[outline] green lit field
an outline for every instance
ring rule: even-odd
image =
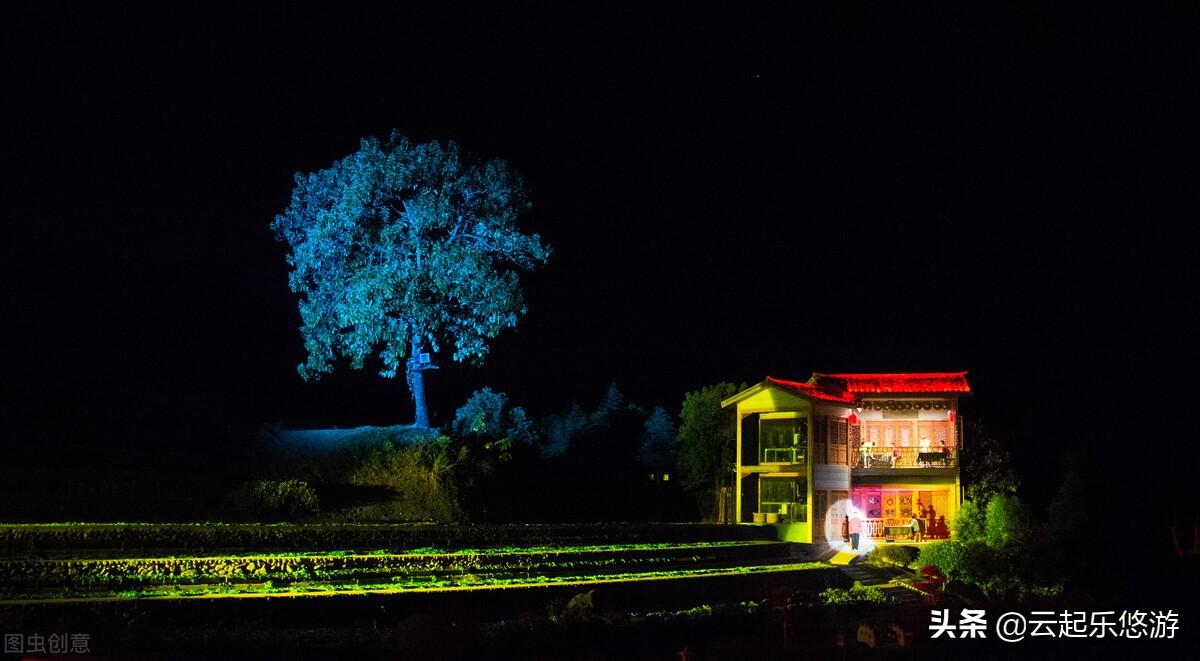
[[[829,565],[804,561],[795,545],[773,540],[759,528],[734,526],[614,524],[533,526],[125,524],[0,525],[0,621],[14,630],[96,631],[95,648],[118,655],[128,650],[260,649],[269,656],[285,650],[291,655],[352,648],[360,658],[387,658],[395,650],[429,649],[452,656],[460,649],[520,650],[532,641],[570,649],[579,634],[594,637],[593,645],[611,644],[598,622],[622,622],[621,636],[663,635],[678,626],[693,627],[704,636],[714,620],[750,628],[771,610],[770,599],[801,593],[812,601],[822,589],[847,579]],[[610,641],[621,649],[633,644],[618,638]]]
[[[416,549],[401,554],[380,550],[367,554],[339,551],[310,553],[294,552],[172,557],[17,559],[0,561],[0,600],[217,596],[223,595],[324,594],[348,591],[401,591],[592,582],[693,576],[752,571],[778,571],[780,567],[801,568],[789,560],[787,544],[760,541],[724,542],[677,544],[648,544],[446,550]]]
[[[0,525],[0,602],[275,595],[321,595],[354,592],[399,593],[547,585],[570,585],[801,570],[809,566],[796,563],[791,545],[766,539],[753,530],[710,526],[490,526],[338,525],[113,524]],[[327,548],[338,542],[358,545],[354,548]],[[366,549],[361,545],[387,543],[385,547]]]
[[[772,533],[754,528],[700,524],[546,524],[506,525],[365,524],[347,523],[301,524],[235,524],[212,522],[204,523],[92,523],[0,524],[0,558],[61,555],[77,558],[80,554],[129,556],[141,549],[192,555],[201,552],[303,551],[352,550],[367,552],[374,550],[446,549],[555,547],[716,542],[775,539]]]

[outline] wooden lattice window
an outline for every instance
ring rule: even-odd
[[[937,448],[943,443],[947,446],[953,446],[954,440],[951,434],[950,425],[949,421],[933,420],[928,420],[919,422],[919,433],[921,437],[928,438],[930,447]]]
[[[827,452],[827,440],[828,420],[826,416],[814,417],[814,463],[828,463]]]
[[[830,463],[839,464],[846,464],[848,456],[849,431],[846,419],[839,418],[831,421],[829,437],[830,443]]]

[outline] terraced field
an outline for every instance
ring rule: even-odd
[[[799,555],[797,546],[772,540],[772,530],[761,527],[689,525],[452,526],[388,525],[59,524],[0,526],[0,624],[9,631],[90,631],[94,650],[111,656],[169,653],[172,658],[209,658],[213,649],[230,652],[256,648],[268,657],[285,653],[293,658],[352,650],[357,658],[394,658],[397,652],[453,657],[473,651],[522,650],[533,640],[552,649],[572,649],[586,639],[589,646],[615,645],[621,653],[644,646],[643,631],[663,637],[664,653],[675,654],[675,626],[689,628],[688,640],[699,640],[713,631],[693,618],[694,613],[716,613],[738,627],[754,627],[761,614],[797,594],[811,601],[820,590],[846,580],[839,571]]]
[[[803,569],[790,557],[788,544],[764,541],[729,542],[610,545],[592,547],[473,549],[451,551],[420,549],[396,554],[382,549],[365,555],[348,551],[200,556],[58,559],[13,559],[0,561],[0,600],[19,601],[73,598],[118,598],[331,593],[345,591],[398,591],[597,582]]]
[[[281,543],[306,543],[319,547],[336,539],[328,527],[229,526],[225,527],[82,525],[77,528],[16,526],[0,529],[0,538],[7,541],[0,554],[0,603],[34,603],[47,601],[331,594],[353,592],[391,593],[587,584],[688,578],[802,570],[821,566],[797,561],[793,545],[754,537],[762,535],[753,529],[704,526],[617,526],[445,528],[410,526],[356,526],[342,530],[344,541],[389,541],[401,548],[322,550],[270,548]],[[565,540],[564,544],[496,545],[467,548],[411,547],[416,543],[437,539],[467,538],[473,529],[476,539],[511,541],[521,537],[541,541],[557,535]],[[238,542],[264,550],[237,553],[228,548]]]

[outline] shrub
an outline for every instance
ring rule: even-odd
[[[904,567],[908,567],[916,561],[919,553],[916,547],[900,545],[882,545],[875,548],[868,556],[868,561],[878,564],[890,564]]]
[[[951,580],[965,580],[973,574],[972,555],[965,544],[956,540],[950,540],[927,545],[921,548],[917,562],[923,566],[932,566],[937,568],[946,578],[947,585]]]
[[[920,573],[924,579],[911,583],[914,587],[926,593],[943,588],[946,582],[946,578],[940,570],[935,565],[926,565],[921,568]]]
[[[957,540],[963,543],[981,542],[985,540],[986,530],[986,523],[984,510],[972,500],[965,500],[960,506],[956,516],[952,523],[953,533]]]
[[[1011,543],[1022,541],[1028,537],[1030,526],[1029,514],[1025,505],[1014,495],[998,495],[989,500],[986,508],[985,521],[985,541],[990,548],[1001,548]]]
[[[820,596],[826,605],[843,605],[866,604],[887,605],[895,602],[894,598],[874,586],[866,586],[856,581],[850,589],[830,588],[821,592]]]
[[[270,519],[304,517],[317,513],[320,508],[317,493],[305,482],[298,480],[275,481],[271,480],[260,480],[244,483],[233,495],[233,506],[245,516],[258,519]]]
[[[458,459],[449,448],[449,439],[440,439],[415,443],[410,446],[398,448],[380,447],[370,448],[349,458],[333,471],[333,481],[359,487],[374,488],[382,491],[383,497],[372,502],[358,503],[339,511],[336,518],[348,521],[424,521],[447,522],[462,519],[462,513],[457,497],[457,488],[452,470]]]
[[[989,600],[1020,602],[1030,599],[1054,599],[1061,595],[1063,587],[1062,581],[1054,581],[1023,575],[1020,571],[1005,567],[998,571],[991,571],[974,582]]]

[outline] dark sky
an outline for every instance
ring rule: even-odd
[[[1102,442],[1115,457],[1150,428],[1193,362],[1196,314],[1191,229],[1197,210],[1197,16],[1019,10],[992,13],[884,14],[864,7],[823,14],[690,6],[558,8],[549,3],[515,3],[488,9],[395,3],[374,7],[127,6],[42,2],[2,9],[5,323],[11,338],[1,359],[9,428],[71,429],[77,443],[123,443],[120,431],[172,419],[343,425],[400,422],[412,416],[403,383],[348,369],[309,385],[294,372],[303,352],[284,255],[267,226],[288,201],[294,171],[319,169],[354,150],[360,137],[397,129],[414,140],[452,139],[480,158],[505,158],[525,175],[535,207],[525,222],[556,250],[549,267],[525,278],[529,315],[494,345],[484,369],[448,368],[430,378],[432,414],[442,422],[472,389],[491,384],[540,415],[597,401],[611,380],[641,403],[677,409],[685,391],[714,382],[807,377],[811,371],[970,370],[976,414],[1009,443],[1034,490],[1058,479],[1060,446]]]

